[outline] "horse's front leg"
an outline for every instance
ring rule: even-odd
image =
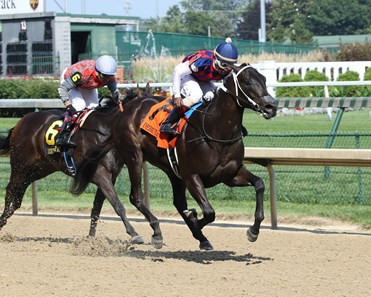
[[[180,213],[191,230],[193,235],[196,239],[200,241],[200,249],[207,250],[212,250],[213,248],[211,244],[201,231],[203,227],[215,220],[215,212],[209,202],[207,198],[206,192],[201,178],[197,175],[193,175],[185,180],[185,184],[188,190],[200,207],[202,211],[203,217],[200,219],[197,218],[197,214],[195,210],[184,209],[184,203],[183,208],[176,205],[182,205],[182,201],[185,201],[185,193],[183,199],[182,195],[178,195],[181,199],[177,198],[177,193],[174,188],[174,184],[173,183],[174,199],[174,204],[177,208]]]
[[[237,186],[241,187],[244,186],[254,186],[256,194],[256,201],[255,218],[254,223],[247,231],[247,237],[250,242],[255,242],[257,239],[259,234],[261,222],[264,220],[264,194],[265,188],[264,181],[260,177],[256,176],[249,171],[243,166],[241,166],[238,171],[236,176],[229,182],[224,184],[232,187]]]

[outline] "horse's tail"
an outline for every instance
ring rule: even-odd
[[[8,153],[10,149],[10,138],[12,134],[12,132],[14,128],[10,129],[7,136],[5,137],[0,135],[0,155]]]
[[[112,148],[112,142],[107,142],[102,146],[96,146],[88,151],[85,155],[84,159],[78,163],[75,177],[72,182],[70,188],[70,192],[74,195],[79,195],[83,193],[91,181],[94,176],[97,169],[100,161]]]

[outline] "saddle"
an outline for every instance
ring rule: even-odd
[[[56,141],[61,130],[63,122],[63,115],[61,118],[52,122],[49,126],[45,134],[45,146],[46,154],[49,155],[59,154],[60,153],[64,160],[69,174],[73,176],[76,174],[76,168],[73,156],[74,148],[61,148],[58,146],[56,146]],[[75,135],[78,129],[82,127],[85,122],[87,118],[95,109],[88,109],[86,108],[79,114],[74,124],[74,126],[70,134],[71,139]]]
[[[140,128],[156,138],[157,142],[157,147],[167,149],[174,148],[179,135],[180,135],[186,123],[196,108],[202,105],[202,102],[195,105],[188,111],[184,115],[179,121],[176,126],[176,130],[180,133],[176,135],[171,135],[163,133],[160,133],[160,127],[167,117],[169,113],[174,107],[171,98],[167,98],[151,107],[151,108],[145,118],[141,124]]]
[[[167,150],[167,154],[169,161],[174,173],[180,178],[178,166],[178,160],[176,152],[175,144],[185,125],[185,124],[197,108],[202,105],[202,103],[198,103],[185,113],[183,117],[180,119],[175,128],[179,133],[175,135],[164,134],[160,132],[160,128],[161,124],[165,121],[167,117],[169,112],[174,108],[171,98],[167,98],[167,99],[156,104],[151,108],[142,123],[140,128],[156,138],[157,142],[157,147],[162,148]]]

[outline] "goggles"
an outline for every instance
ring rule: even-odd
[[[104,74],[98,71],[98,75],[104,79],[108,79],[114,77],[114,75],[110,75]]]
[[[231,69],[231,65],[228,63],[220,60],[216,58],[215,60],[215,64],[220,68],[227,71]]]

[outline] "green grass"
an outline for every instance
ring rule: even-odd
[[[11,128],[14,127],[19,120],[19,118],[1,118],[0,125],[0,130],[6,130]]]
[[[289,133],[301,133],[305,132],[314,133],[329,133],[334,123],[336,116],[334,113],[332,120],[328,120],[327,114],[318,114],[287,116],[279,115],[272,119],[266,120],[258,114],[247,110],[244,115],[244,124],[250,132],[257,133],[282,133],[280,134]],[[348,112],[344,112],[339,126],[338,131],[343,133],[348,132],[358,132],[371,133],[371,109],[365,109]]]

